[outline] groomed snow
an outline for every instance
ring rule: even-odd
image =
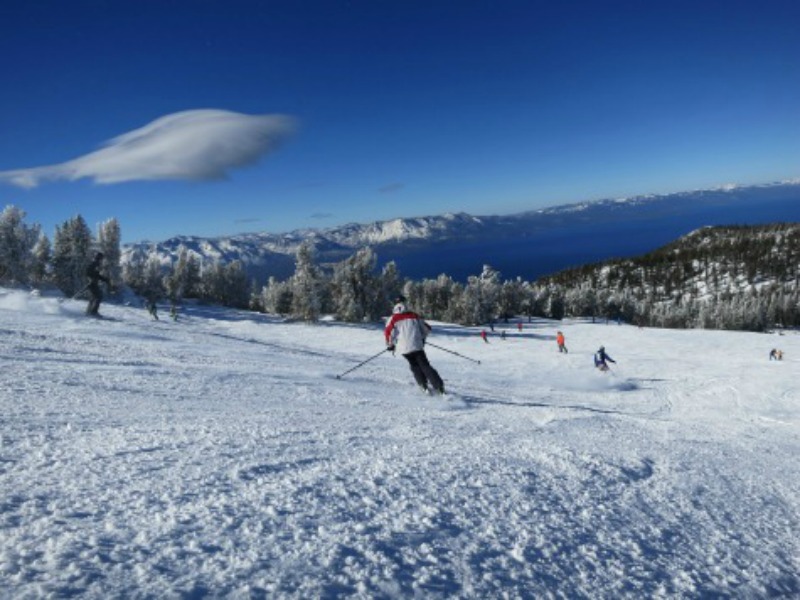
[[[658,330],[574,321],[510,323],[506,341],[496,331],[485,345],[476,330],[437,323],[430,342],[482,362],[478,364],[430,346],[427,353],[451,392],[446,399],[423,396],[416,389],[404,360],[385,353],[339,380],[335,377],[383,349],[380,326],[286,324],[266,316],[205,307],[190,307],[173,323],[164,310],[158,323],[141,308],[103,304],[104,321],[83,317],[84,304],[0,289],[0,597],[251,598],[586,598],[763,597],[800,595],[800,335]],[[601,343],[618,363],[608,375],[594,371],[591,356]],[[554,339],[557,328],[565,332],[569,355],[558,354]],[[772,347],[785,351],[783,362],[767,360]]]

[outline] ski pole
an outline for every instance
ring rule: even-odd
[[[336,375],[336,379],[341,379],[345,375],[357,369],[386,352],[389,351],[389,348],[385,348],[385,349],[365,360],[348,370],[343,373]]]
[[[426,345],[430,346],[455,355],[478,364],[482,363],[480,361],[463,355],[457,352],[450,350],[429,342],[426,342]]]
[[[80,290],[68,298],[67,297],[63,297],[57,300],[60,304],[68,300],[75,300],[75,299],[89,288],[89,284],[85,286]]]
[[[89,288],[91,284],[88,284],[85,286],[79,291],[71,297],[72,300],[76,299],[79,296],[89,289]]]

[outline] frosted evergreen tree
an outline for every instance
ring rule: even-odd
[[[183,297],[194,298],[199,296],[201,284],[201,266],[200,261],[196,254],[187,250],[185,262],[181,276],[184,282]]]
[[[391,301],[399,294],[402,288],[402,281],[396,265],[395,261],[390,261],[382,268],[378,283],[379,289],[377,301],[384,304],[376,307],[378,313],[382,314],[387,313],[391,305]]]
[[[465,322],[472,325],[478,325],[492,321],[495,315],[497,298],[499,293],[500,281],[500,273],[496,271],[489,265],[484,265],[483,270],[480,276],[470,276],[462,296],[462,307]]]
[[[353,322],[376,320],[385,312],[385,301],[380,296],[380,289],[377,278],[374,273],[377,260],[375,255],[370,248],[363,248],[349,258],[335,265],[332,283],[332,299],[336,316],[341,320]]]
[[[284,315],[290,313],[292,304],[292,292],[289,283],[279,281],[272,275],[268,281],[267,285],[262,288],[261,297],[261,305],[264,311],[271,314]]]
[[[225,282],[223,265],[218,260],[204,263],[202,271],[200,275],[200,298],[215,303],[221,303],[224,296],[224,290]]]
[[[250,282],[243,264],[239,259],[227,264],[223,269],[223,290],[221,301],[223,305],[238,308],[247,308],[249,302]]]
[[[292,296],[292,306],[291,310],[294,317],[310,322],[316,321],[319,317],[321,304],[322,280],[319,270],[315,262],[315,250],[311,242],[304,242],[297,251],[295,272],[290,281]]]
[[[178,256],[176,262],[165,277],[164,282],[165,290],[168,298],[175,304],[180,304],[185,297],[197,297],[200,279],[200,270],[199,263],[196,256],[188,250],[184,244],[178,247]]]
[[[143,278],[141,288],[136,291],[149,302],[153,303],[159,300],[163,297],[165,292],[163,283],[164,275],[164,268],[162,264],[161,259],[155,247],[152,247],[144,267]]]
[[[461,287],[450,277],[442,273],[435,280],[427,279],[423,281],[420,288],[419,297],[414,305],[428,317],[440,320],[452,319],[453,322],[461,322],[460,315],[453,310],[461,298]]]
[[[112,218],[101,224],[98,228],[97,244],[99,251],[104,254],[104,263],[105,275],[110,279],[110,289],[111,293],[118,293],[122,286],[121,247],[121,232],[119,223],[116,218]]]
[[[34,246],[32,252],[32,262],[30,274],[30,280],[33,285],[38,286],[44,285],[48,280],[48,270],[51,259],[51,245],[50,241],[45,234],[40,232],[39,237]]]
[[[68,297],[72,296],[84,289],[87,283],[86,274],[86,269],[92,257],[93,240],[91,232],[82,216],[78,215],[56,227],[53,245],[53,276],[55,285]]]
[[[216,260],[202,270],[201,278],[202,298],[206,300],[226,306],[238,308],[247,308],[249,301],[249,292],[250,284],[242,262],[237,260],[225,265]]]
[[[145,267],[147,260],[147,256],[141,248],[136,248],[129,256],[127,262],[123,265],[122,274],[123,280],[125,284],[138,293],[145,286]]]
[[[498,292],[496,303],[496,312],[502,318],[506,319],[520,312],[522,296],[522,282],[519,278],[516,280],[511,280],[503,282]]]
[[[0,282],[14,285],[28,283],[33,263],[33,249],[40,234],[40,229],[39,225],[29,226],[25,224],[25,212],[14,206],[8,205],[0,216]]]

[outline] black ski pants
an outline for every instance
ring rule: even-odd
[[[430,364],[424,350],[420,350],[403,355],[409,363],[413,375],[418,385],[427,390],[429,385],[435,390],[444,394],[444,385],[442,380],[438,373]]]
[[[103,298],[102,292],[98,283],[94,282],[89,285],[88,287],[91,297],[88,303],[86,312],[90,315],[97,315],[98,313],[99,307]]]

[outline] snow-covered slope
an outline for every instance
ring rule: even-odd
[[[190,306],[177,320],[150,321],[145,309],[103,305],[107,320],[85,319],[82,304],[3,291],[0,297],[0,531],[0,596],[7,598],[64,597],[221,597],[508,598],[783,597],[800,595],[800,387],[797,380],[800,335],[655,330],[581,322],[509,322],[505,341],[496,330],[484,344],[476,330],[435,323],[431,342],[475,361],[429,346],[428,355],[452,392],[446,399],[423,396],[416,390],[404,359],[383,354],[339,380],[335,377],[383,349],[381,327],[286,323],[261,315]],[[617,363],[606,376],[593,370],[592,354],[602,342]],[[555,329],[565,331],[569,355],[556,352]],[[783,362],[767,360],[773,346],[786,352]]]

